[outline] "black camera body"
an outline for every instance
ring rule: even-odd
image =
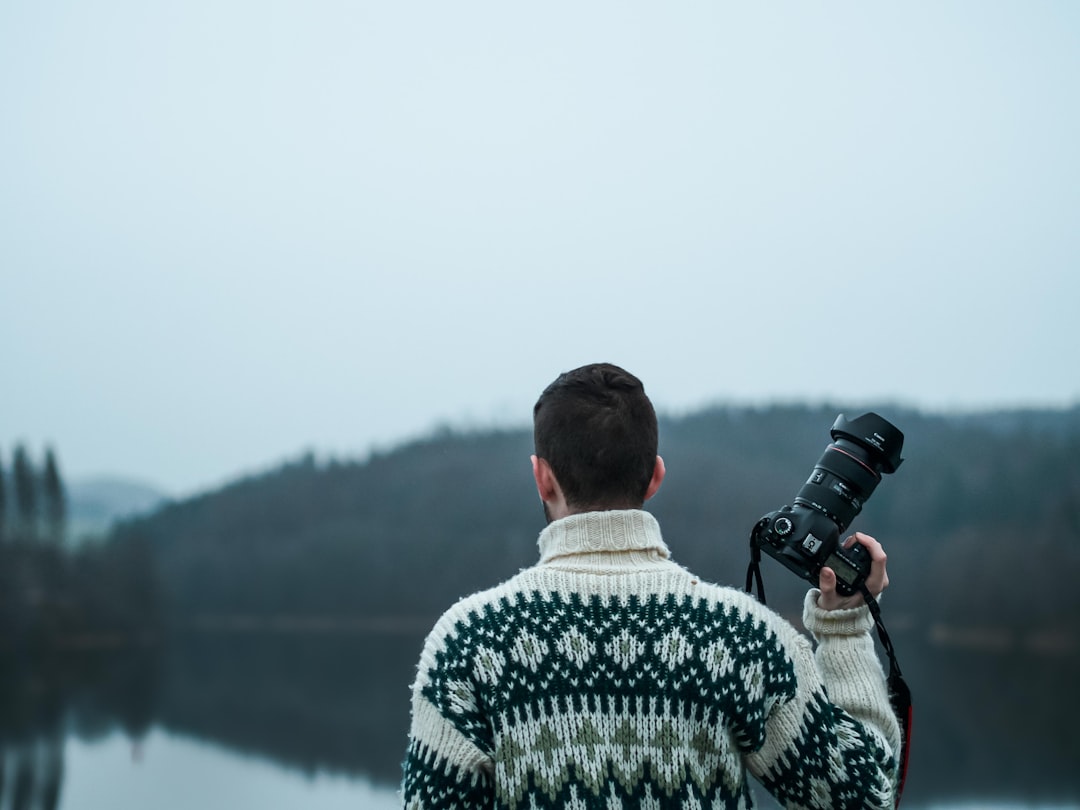
[[[751,533],[751,545],[770,555],[798,575],[816,585],[822,567],[830,567],[837,574],[837,592],[846,596],[858,592],[870,571],[870,553],[858,543],[847,549],[841,545],[841,536],[880,482],[882,473],[892,474],[902,462],[903,433],[876,413],[867,413],[850,421],[839,414],[830,432],[833,442],[828,445],[793,503],[761,517]]]

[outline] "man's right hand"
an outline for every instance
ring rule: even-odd
[[[844,548],[850,548],[856,543],[863,545],[870,554],[871,568],[865,583],[868,590],[876,599],[890,583],[886,569],[887,558],[882,546],[875,538],[857,531],[843,542]],[[819,575],[819,588],[821,594],[818,600],[819,607],[826,610],[834,610],[852,608],[862,605],[866,602],[860,592],[850,596],[843,596],[836,591],[837,578],[832,568],[823,567]]]

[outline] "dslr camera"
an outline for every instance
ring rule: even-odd
[[[791,504],[764,515],[751,532],[751,546],[768,554],[798,575],[816,585],[822,567],[830,567],[837,575],[837,592],[847,597],[859,591],[870,571],[870,554],[860,543],[845,549],[841,544],[841,536],[880,482],[883,473],[893,474],[902,462],[903,433],[872,411],[850,421],[840,414],[829,432],[833,441],[826,448],[810,476]]]

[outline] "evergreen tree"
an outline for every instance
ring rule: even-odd
[[[15,448],[13,460],[13,483],[15,503],[15,521],[16,529],[14,533],[19,539],[30,540],[35,539],[37,535],[38,501],[37,478],[28,454],[24,446],[20,444]]]
[[[6,509],[7,505],[6,494],[6,481],[3,466],[2,459],[0,459],[0,543],[6,538],[7,518]]]
[[[57,545],[62,543],[65,535],[67,514],[65,492],[54,451],[51,447],[46,450],[45,464],[42,483],[43,507],[43,513],[45,524],[45,536],[48,541]]]

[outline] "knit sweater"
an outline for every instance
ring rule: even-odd
[[[426,639],[413,689],[412,722],[402,789],[406,809],[667,808],[744,808],[753,805],[746,774],[751,773],[786,806],[824,808],[893,807],[901,732],[889,705],[884,675],[870,635],[872,621],[866,608],[826,611],[816,605],[817,590],[807,593],[803,622],[818,641],[817,647],[782,618],[741,591],[705,583],[672,561],[655,518],[640,509],[577,514],[552,523],[539,535],[541,561],[501,585],[463,599],[444,614]]]

